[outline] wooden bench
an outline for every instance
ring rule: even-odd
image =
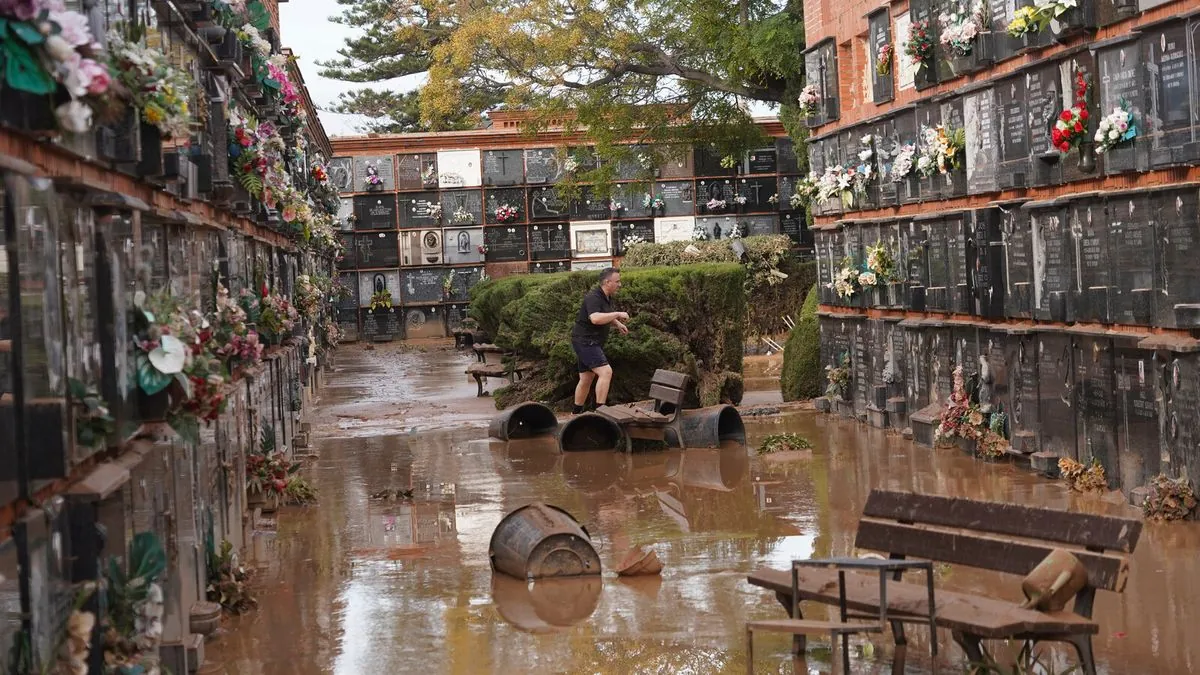
[[[505,354],[506,350],[494,344],[486,343],[472,344],[473,350],[479,363],[487,363],[487,354]]]
[[[483,388],[483,380],[487,378],[506,378],[512,381],[520,380],[524,373],[532,369],[534,364],[526,362],[519,362],[508,365],[501,363],[473,363],[468,366],[465,372],[474,378],[478,387],[478,398],[489,395]]]
[[[1086,568],[1088,583],[1075,597],[1071,610],[1045,612],[1021,608],[1017,602],[963,592],[937,590],[935,602],[936,625],[949,629],[972,663],[988,662],[982,639],[1014,639],[1033,642],[1065,642],[1075,647],[1083,674],[1096,674],[1091,638],[1100,628],[1091,618],[1096,590],[1123,592],[1128,574],[1128,556],[1134,551],[1143,525],[1139,520],[1068,512],[1010,504],[878,490],[873,490],[864,508],[855,540],[855,548],[881,552],[896,560],[911,557],[1023,576],[1029,574],[1055,547],[1070,551]],[[893,673],[903,672],[906,642],[904,623],[928,623],[929,601],[925,585],[902,582],[898,573],[887,587],[887,613],[896,645]],[[837,572],[823,570],[802,570],[798,586],[800,599],[835,605],[839,604]],[[846,605],[859,612],[878,612],[880,604],[879,580],[865,575],[847,574]],[[748,575],[748,583],[772,590],[791,615],[791,570],[764,569]],[[1015,597],[1020,597],[1020,578],[1010,578]],[[804,649],[804,637],[795,638],[796,649]]]
[[[632,450],[632,439],[656,441],[664,440],[667,427],[674,422],[683,403],[690,378],[685,374],[658,368],[652,377],[649,392],[650,400],[637,403],[599,407],[596,412],[612,420],[620,426],[625,433],[627,441],[627,450]]]

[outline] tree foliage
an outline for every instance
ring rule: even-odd
[[[335,21],[364,30],[340,50],[340,58],[322,63],[322,75],[353,82],[377,83],[417,74],[427,79],[418,92],[407,94],[368,89],[343,95],[336,110],[371,116],[367,131],[445,130],[474,126],[487,111],[501,107],[526,109],[539,113],[527,129],[532,133],[567,116],[568,126],[585,131],[602,159],[619,159],[628,140],[647,141],[662,149],[711,142],[722,155],[738,153],[763,141],[748,112],[754,101],[777,108],[783,120],[795,120],[795,102],[803,83],[803,13],[801,0],[495,0],[483,2],[449,0],[339,0],[344,12]],[[579,175],[581,181],[605,182],[605,176]]]

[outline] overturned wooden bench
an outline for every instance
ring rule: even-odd
[[[619,425],[624,433],[627,451],[631,451],[633,439],[656,441],[665,441],[667,428],[674,423],[682,407],[690,377],[685,374],[658,368],[652,377],[649,392],[650,400],[636,403],[600,407],[595,411]]]
[[[532,369],[533,364],[525,362],[518,362],[514,364],[508,365],[501,363],[473,363],[468,366],[465,372],[474,378],[478,387],[478,398],[489,395],[484,389],[483,381],[487,378],[504,378],[514,381],[521,379],[524,373]]]
[[[911,557],[1019,575],[1010,582],[1016,598],[1020,596],[1020,577],[1028,574],[1056,548],[1067,549],[1087,570],[1087,584],[1075,597],[1071,609],[1049,613],[1019,607],[1018,602],[971,593],[937,589],[935,603],[936,626],[949,629],[972,663],[986,663],[988,658],[981,642],[985,639],[1013,639],[1035,642],[1065,642],[1075,647],[1083,674],[1096,674],[1092,640],[1100,626],[1091,618],[1096,591],[1124,592],[1128,573],[1128,558],[1135,549],[1143,524],[1138,520],[1107,516],[1081,514],[1013,504],[874,490],[866,502],[855,540],[856,548],[880,552],[898,560]],[[896,645],[893,673],[903,672],[906,646],[904,623],[929,623],[929,599],[925,585],[903,582],[898,572],[887,586],[887,614]],[[798,585],[800,600],[839,605],[838,573],[827,570],[802,570]],[[857,612],[879,612],[880,602],[879,578],[848,573],[845,588],[847,606]],[[791,570],[762,569],[747,576],[749,583],[772,591],[790,614],[793,604]],[[796,637],[796,649],[804,649],[804,637]]]

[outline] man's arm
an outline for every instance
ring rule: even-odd
[[[593,325],[605,325],[610,323],[629,320],[628,314],[624,312],[594,312],[589,314],[589,319]]]

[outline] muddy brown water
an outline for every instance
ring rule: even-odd
[[[793,430],[813,440],[814,451],[762,459],[742,446],[625,456],[613,452],[559,455],[551,443],[530,441],[508,444],[480,442],[492,410],[460,376],[469,359],[449,351],[362,350],[345,348],[316,415],[318,458],[308,471],[320,492],[320,506],[282,511],[274,524],[264,521],[248,555],[257,570],[259,610],[231,619],[207,647],[206,673],[370,675],[400,673],[745,673],[744,622],[785,616],[771,594],[745,583],[745,574],[764,565],[785,567],[791,558],[853,554],[854,529],[865,498],[873,486],[1008,501],[1095,512],[1131,513],[1114,500],[1071,495],[1061,485],[1008,465],[980,463],[954,450],[928,450],[889,434],[810,412],[746,421],[752,448],[766,434]],[[1200,673],[1200,524],[1146,526],[1124,595],[1100,592],[1096,609],[1102,629],[1095,642],[1102,673]],[[486,553],[492,529],[508,511],[536,499],[565,507],[589,529],[606,569],[602,578],[531,584],[491,574]],[[817,640],[803,665],[792,663],[787,638],[765,635],[756,639],[756,673],[828,672],[828,656]],[[1019,579],[960,568],[940,568],[937,585],[1019,599]],[[612,568],[632,546],[652,547],[665,565],[661,577],[617,579]],[[871,655],[858,643],[854,673],[888,672],[889,648],[878,638]],[[928,635],[912,629],[909,672],[926,672]],[[377,501],[369,496],[387,489],[413,489],[413,503]],[[964,672],[961,656],[945,634],[939,639],[951,667],[940,672]],[[1067,651],[1050,653],[1062,673]]]

